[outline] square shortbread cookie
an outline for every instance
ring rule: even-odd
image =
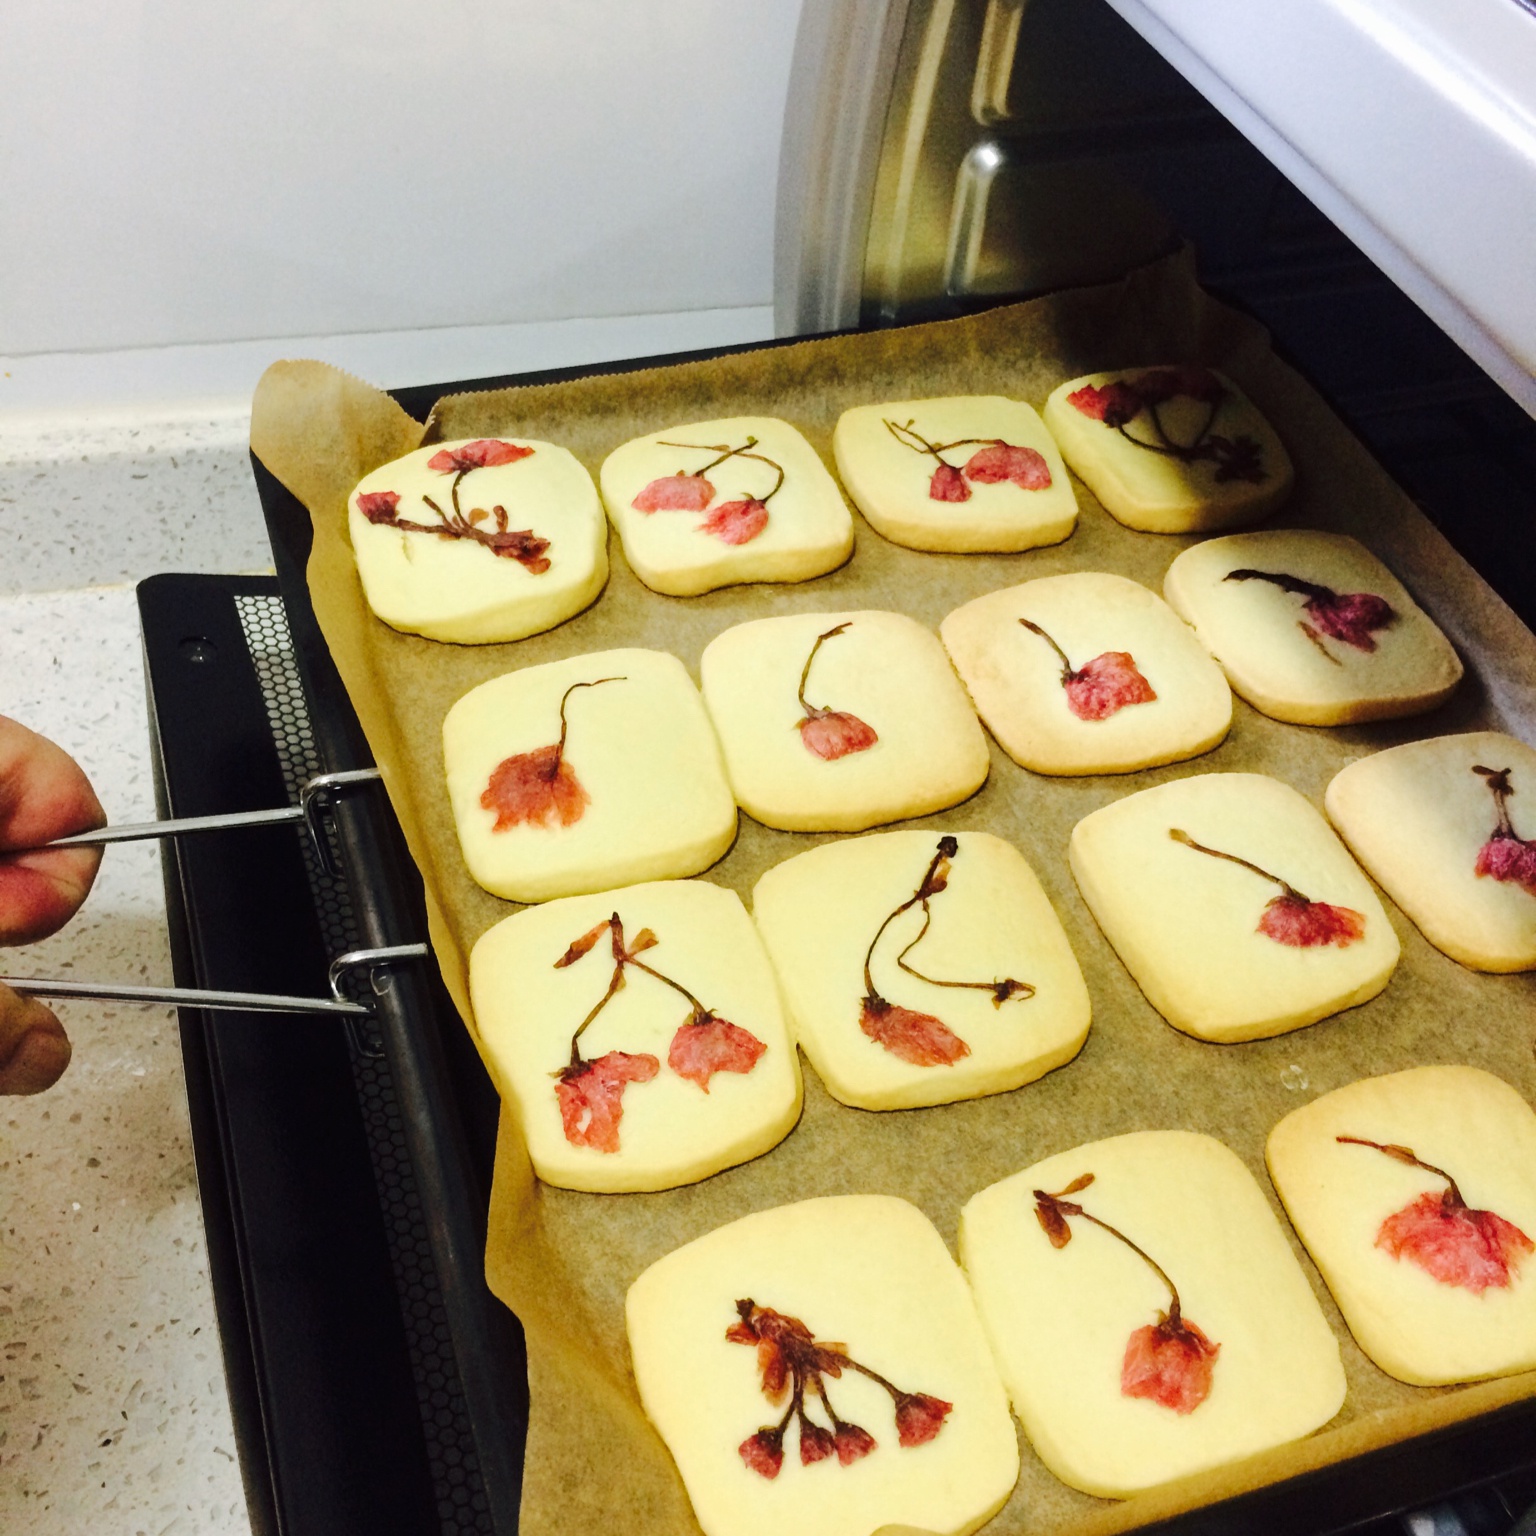
[[[865,1536],[887,1527],[956,1536],[975,1531],[1004,1504],[1018,1476],[1018,1448],[1005,1394],[964,1279],[935,1229],[914,1206],[889,1196],[853,1195],[810,1200],[752,1214],[697,1239],[654,1263],[631,1285],[625,1309],[635,1376],[644,1408],[674,1458],[705,1536]]]
[[[1268,1168],[1285,1207],[1361,1348],[1388,1374],[1415,1385],[1447,1384],[1536,1369],[1536,1114],[1515,1089],[1489,1073],[1466,1066],[1429,1066],[1358,1081],[1289,1113],[1272,1131],[1267,1145]]]
[[[893,542],[913,549],[952,552],[1019,551],[1062,541],[1072,533],[1077,517],[1076,498],[1061,455],[1037,413],[1027,404],[998,396],[966,396],[854,407],[842,414],[833,433],[833,450],[839,475],[858,509],[878,532]]]
[[[1254,523],[1278,507],[1290,494],[1294,474],[1286,450],[1271,426],[1230,379],[1205,367],[1181,366],[1099,372],[1066,382],[1050,394],[1043,417],[1068,463],[1116,519],[1132,529],[1158,533],[1206,532]]]
[[[698,1180],[770,1150],[791,1131],[800,1112],[801,1082],[796,1054],[783,1019],[775,977],[757,932],[735,892],[701,881],[664,881],[552,902],[508,917],[481,936],[470,956],[470,989],[478,1029],[499,1088],[513,1107],[537,1175],[549,1185],[604,1192],[664,1189]]]
[[[797,1039],[835,1099],[863,1109],[910,1108],[1006,1091],[1034,1080],[1075,1057],[1087,1036],[1091,1010],[1088,992],[1064,930],[1031,868],[1012,845],[989,834],[900,831],[824,844],[767,870],[753,890],[754,915],[780,978]]]
[[[1478,970],[1501,972],[1536,969],[1536,841],[1521,838],[1520,829],[1536,834],[1536,751],[1514,738],[1497,732],[1480,732],[1409,743],[1355,761],[1334,777],[1324,796],[1328,814],[1360,862],[1434,945],[1461,963]]]
[[[852,519],[834,480],[815,450],[791,424],[775,418],[740,417],[668,428],[624,444],[609,454],[598,473],[603,500],[633,571],[649,588],[668,595],[691,596],[736,583],[804,581],[835,569],[849,557],[854,543]]]
[[[359,483],[349,501],[349,534],[366,600],[375,615],[394,628],[441,641],[484,643],[511,641],[550,629],[581,611],[597,597],[607,580],[606,527],[591,476],[568,449],[529,439],[476,439],[428,445],[374,470]]]
[[[1119,1498],[1298,1439],[1329,1421],[1344,1403],[1346,1383],[1337,1344],[1281,1227],[1253,1176],[1235,1154],[1214,1138],[1177,1130],[1126,1134],[1059,1154],[980,1192],[961,1210],[960,1253],[1014,1406],[1037,1453],[1060,1479],[1091,1494]]]
[[[1150,1002],[1175,1029],[1219,1043],[1258,1039],[1299,1028],[1373,998],[1387,985],[1400,955],[1398,939],[1372,887],[1319,813],[1295,789],[1264,775],[1239,773],[1191,776],[1131,795],[1093,813],[1075,825],[1070,842],[1071,870],[1097,922]]]
[[[711,642],[701,657],[702,693],[722,746],[731,786],[742,809],[769,827],[797,831],[853,831],[946,808],[970,796],[987,779],[989,755],[983,731],[936,637],[913,619],[893,612],[866,611],[849,613],[804,613],[751,621],[726,630]]]
[[[669,653],[629,648],[582,656],[520,670],[483,683],[455,702],[443,721],[443,741],[448,793],[464,857],[473,878],[494,895],[528,903],[636,882],[697,874],[723,856],[735,837],[736,813],[714,733],[697,691],[681,662]]]
[[[1044,578],[977,598],[950,613],[940,626],[941,639],[985,723],[1014,761],[1037,772],[1056,775],[1126,772],[1194,757],[1219,745],[1231,725],[1231,693],[1220,669],[1186,626],[1159,597],[1132,580],[1106,573],[1081,572]]]
[[[1349,536],[1309,530],[1271,530],[1206,541],[1182,552],[1172,563],[1164,579],[1164,597],[1220,662],[1235,692],[1272,718],[1305,725],[1333,725],[1417,714],[1435,708],[1451,694],[1462,674],[1461,662],[1445,637],[1391,573],[1369,550]]]

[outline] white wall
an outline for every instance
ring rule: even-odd
[[[772,219],[778,147],[798,0],[356,0],[57,0],[51,5],[9,7],[0,61],[0,350],[12,375],[36,377],[38,359],[68,353],[130,350],[686,311],[750,309],[771,304]]]

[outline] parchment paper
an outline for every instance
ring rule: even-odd
[[[878,1115],[836,1105],[808,1067],[800,1127],[770,1155],[691,1187],[652,1195],[593,1196],[536,1184],[516,1124],[503,1110],[487,1257],[488,1281],[526,1328],[532,1403],[522,1514],[526,1536],[659,1536],[698,1529],[669,1456],[643,1416],[629,1369],[622,1303],[628,1284],[658,1256],[741,1215],[792,1200],[861,1190],[902,1196],[922,1207],[953,1247],[958,1209],[973,1192],[1043,1156],[1132,1129],[1180,1127],[1213,1134],[1238,1151],[1272,1198],[1261,1155],[1269,1127],[1303,1101],[1360,1077],[1424,1063],[1461,1062],[1487,1068],[1536,1099],[1531,977],[1476,975],[1437,953],[1394,908],[1404,957],[1387,992],[1371,1003],[1279,1039],[1227,1046],[1200,1043],[1168,1028],[1144,999],[1094,924],[1069,875],[1064,850],[1074,822],[1111,800],[1176,776],[1253,769],[1286,779],[1319,805],[1326,782],[1350,760],[1405,740],[1488,727],[1536,739],[1536,640],[1396,488],[1311,389],[1273,355],[1261,328],[1204,296],[1181,256],[1105,284],[949,322],[822,341],[638,373],[440,400],[427,439],[514,433],[564,443],[595,473],[605,454],[631,436],[736,413],[785,416],[830,460],[830,430],[848,405],[965,393],[1002,393],[1040,405],[1057,382],[1091,370],[1189,360],[1219,366],[1237,380],[1280,431],[1298,467],[1298,491],[1275,523],[1351,531],[1387,560],[1469,662],[1466,682],[1441,711],[1409,721],[1324,730],[1274,723],[1237,700],[1232,733],[1222,747],[1194,761],[1130,775],[1049,780],[1017,767],[994,745],[989,783],[966,804],[909,825],[997,832],[1023,849],[1059,911],[1093,992],[1094,1026],[1078,1060],[1021,1091],[957,1105]],[[689,599],[659,597],[638,584],[612,539],[613,579],[594,607],[552,632],[510,645],[460,648],[395,633],[369,615],[345,533],[345,499],[360,475],[425,440],[423,430],[383,395],[319,363],[277,363],[262,380],[253,405],[255,453],[313,512],[316,539],[308,574],[314,607],[372,746],[426,886],[435,955],[471,1030],[464,966],[473,940],[514,908],[474,886],[461,863],[442,778],[440,720],[467,689],[508,670],[624,644],[672,650],[695,672],[702,646],[726,627],[762,614],[872,607],[901,610],[931,627],[969,598],[1038,576],[1085,569],[1121,572],[1159,591],[1167,565],[1192,539],[1131,533],[1113,521],[1078,482],[1079,528],[1062,546],[1011,556],[948,556],[900,550],[857,520],[857,552],[842,570],[806,584],[737,587]],[[1536,1374],[1466,1389],[1420,1390],[1390,1380],[1360,1353],[1294,1236],[1293,1244],[1341,1343],[1350,1389],[1339,1419],[1309,1441],[1114,1506],[1058,1483],[1021,1438],[1023,1470],[1015,1494],[989,1530],[1002,1533],[1119,1531],[1535,1393]],[[743,816],[736,846],[707,876],[747,896],[764,869],[826,838],[767,830]]]

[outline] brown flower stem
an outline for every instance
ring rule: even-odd
[[[818,636],[803,667],[797,694],[798,701],[808,716],[819,712],[816,707],[809,704],[805,696],[805,692],[812,665],[821,646],[825,641],[841,634],[850,627],[851,621],[845,621]]]
[[[1282,878],[1241,857],[1202,845],[1181,829],[1171,828],[1168,833],[1171,839],[1214,858],[1221,859],[1238,865],[1281,887],[1286,896],[1311,906],[1311,900]]]
[[[901,445],[932,456],[942,465],[953,468],[959,467],[950,465],[942,457],[943,453],[959,447],[991,445],[995,439],[963,439],[941,444],[934,444],[915,431],[913,421],[909,420],[903,427],[888,419],[882,418],[883,423]]]
[[[1273,573],[1250,568],[1232,570],[1224,577],[1223,581],[1235,581],[1260,580],[1274,585],[1286,592],[1312,600],[1332,602],[1340,595],[1332,588],[1282,573]]]
[[[1018,623],[1029,631],[1044,639],[1056,653],[1062,664],[1063,683],[1071,681],[1075,673],[1064,651],[1054,639],[1039,625],[1025,618],[1019,618]]]
[[[1510,768],[1496,770],[1480,765],[1474,765],[1472,771],[1484,778],[1495,801],[1497,813],[1497,824],[1493,836],[1518,840],[1508,810],[1508,800],[1515,792],[1509,781]]]
[[[616,911],[609,919],[610,939],[615,960],[613,972],[606,991],[598,1002],[589,1012],[572,1035],[569,1069],[575,1070],[584,1064],[579,1049],[580,1037],[591,1023],[595,1020],[625,983],[623,975],[625,962],[623,946],[623,930],[619,915]]]
[[[460,522],[464,522],[464,516],[460,507],[459,498],[459,487],[461,482],[471,470],[472,466],[458,469],[450,485],[450,498],[454,511],[455,516]]]
[[[931,925],[931,908],[929,898],[921,901],[924,918],[921,930],[897,957],[898,968],[931,985],[948,988],[977,990],[993,993],[994,1006],[1001,1007],[1002,1002],[1015,995],[1027,1000],[1037,991],[1033,985],[1008,978],[991,982],[977,981],[944,980],[927,975],[908,963],[906,957],[926,936]]]
[[[867,996],[878,999],[880,995],[873,984],[871,971],[872,957],[882,937],[892,922],[914,906],[926,901],[926,895],[931,893],[933,882],[943,862],[957,854],[959,843],[952,837],[941,838],[938,848],[914,894],[890,912],[877,930],[866,952],[863,969]]]
[[[711,1011],[701,1003],[699,999],[680,983],[660,972],[647,963],[633,957],[627,957],[627,963],[653,977],[679,993],[688,1000],[693,1010],[692,1022],[712,1016]]]
[[[728,445],[698,445],[659,440],[657,445],[713,452],[718,456],[701,468],[688,473],[697,476],[702,476],[732,457],[748,458],[766,464],[776,472],[777,477],[774,487],[764,495],[753,499],[765,504],[783,487],[786,472],[781,465],[764,455],[749,451],[757,445],[759,439],[750,435],[741,447],[732,447]]]
[[[918,979],[935,986],[960,989],[971,989],[992,992],[996,1007],[1011,996],[1031,997],[1036,990],[1033,986],[1010,978],[993,982],[946,980],[931,977],[907,963],[906,957],[926,936],[931,925],[931,899],[946,888],[949,862],[958,855],[958,842],[952,835],[941,838],[922,880],[913,895],[890,912],[877,930],[866,952],[864,970],[867,997],[876,1000],[883,1000],[874,985],[871,970],[873,955],[889,926],[901,915],[915,906],[921,906],[924,916],[922,929],[903,949],[897,957],[897,967]]]
[[[886,1378],[848,1356],[830,1351],[828,1353],[836,1354],[840,1362],[850,1369],[873,1381],[887,1391],[896,1402],[908,1394],[904,1393]]]
[[[1037,1203],[1054,1207],[1063,1217],[1079,1216],[1108,1233],[1134,1252],[1153,1270],[1169,1291],[1171,1300],[1168,1312],[1168,1322],[1176,1327],[1180,1325],[1181,1303],[1176,1287],[1164,1269],[1140,1246],[1117,1228],[1086,1211],[1081,1205],[1037,1189],[1033,1191]]]
[[[558,774],[562,760],[567,737],[568,725],[566,714],[566,706],[570,695],[579,689],[598,686],[610,682],[627,680],[627,677],[617,676],[590,681],[578,682],[567,688],[562,696],[559,707],[560,729],[553,761],[548,777],[552,782]]]
[[[1320,634],[1309,624],[1302,620],[1298,620],[1298,627],[1304,635],[1331,664],[1342,667],[1343,662],[1329,650]]]
[[[1442,1169],[1418,1159],[1409,1148],[1394,1144],[1383,1144],[1362,1138],[1339,1134],[1335,1139],[1338,1143],[1359,1145],[1375,1149],[1397,1161],[1431,1173],[1445,1180],[1449,1187],[1445,1199],[1448,1204],[1464,1208],[1466,1204],[1453,1177]]]

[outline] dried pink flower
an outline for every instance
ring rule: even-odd
[[[941,461],[930,478],[929,498],[940,502],[959,503],[967,501],[971,496],[971,491],[959,469]]]
[[[1052,478],[1047,461],[1037,450],[1024,446],[1012,445],[1000,440],[974,453],[964,466],[963,473],[968,480],[981,484],[994,484],[1008,481],[1023,490],[1039,490],[1049,488]]]
[[[675,1033],[669,1050],[668,1065],[678,1075],[695,1082],[707,1093],[712,1074],[722,1071],[737,1073],[749,1073],[767,1048],[764,1043],[744,1028],[712,1014],[706,1014],[683,1023]]]
[[[1277,942],[1299,948],[1331,945],[1343,948],[1364,938],[1365,918],[1358,911],[1317,901],[1311,901],[1294,893],[1283,893],[1268,902],[1258,924],[1258,931]]]
[[[703,474],[678,473],[650,481],[634,499],[631,506],[645,514],[660,511],[684,511],[699,512],[705,510],[715,493],[715,488]]]
[[[480,439],[452,448],[444,448],[428,459],[428,468],[439,472],[463,475],[475,469],[498,466],[514,462],[532,455],[534,449],[497,439]]]
[[[573,1145],[585,1146],[608,1154],[619,1151],[619,1127],[622,1116],[622,1093],[628,1082],[645,1083],[653,1079],[661,1068],[657,1058],[647,1053],[635,1054],[613,1051],[598,1058],[562,1069],[555,1087],[565,1135]]]
[[[1163,1313],[1157,1323],[1140,1328],[1131,1335],[1122,1364],[1121,1389],[1123,1396],[1148,1398],[1181,1414],[1188,1414],[1206,1400],[1211,1389],[1214,1363],[1221,1347],[1212,1343],[1198,1327]]]
[[[1508,1288],[1527,1255],[1536,1250],[1536,1244],[1517,1226],[1492,1212],[1469,1207],[1450,1173],[1418,1159],[1410,1148],[1341,1134],[1335,1138],[1338,1143],[1364,1146],[1446,1180],[1444,1193],[1426,1192],[1382,1222],[1375,1245],[1396,1258],[1406,1258],[1441,1283],[1461,1287],[1479,1295],[1489,1288]]]
[[[878,996],[866,996],[861,1004],[860,1027],[864,1034],[901,1059],[917,1066],[950,1065],[970,1054],[969,1046],[937,1017],[893,1004]]]
[[[723,503],[713,509],[698,527],[698,531],[713,535],[728,545],[739,546],[752,541],[767,527],[769,514],[765,502],[754,497]]]
[[[803,743],[815,756],[827,761],[834,761],[850,754],[866,750],[876,744],[878,736],[872,727],[851,712],[812,708],[798,724]]]

